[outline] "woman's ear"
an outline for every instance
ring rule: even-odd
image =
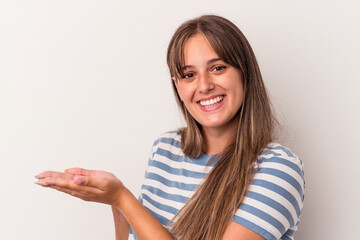
[[[174,83],[174,84],[176,87],[177,88],[178,88],[177,81],[177,80],[173,75],[171,78]]]

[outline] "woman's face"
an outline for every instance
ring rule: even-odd
[[[209,129],[218,129],[225,130],[233,125],[231,121],[242,105],[244,92],[243,91],[242,76],[239,70],[225,63],[213,50],[206,39],[202,34],[196,34],[187,40],[184,47],[184,59],[185,63],[183,67],[184,76],[179,79],[173,79],[175,83],[179,96],[184,103],[187,109],[197,122],[201,124],[204,130]]]

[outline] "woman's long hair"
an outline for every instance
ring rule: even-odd
[[[205,15],[184,23],[177,29],[170,42],[167,54],[167,61],[172,78],[179,79],[183,74],[182,68],[184,64],[184,46],[187,40],[192,36],[199,33],[205,36],[212,48],[223,61],[241,71],[244,89],[244,96],[243,103],[239,111],[235,116],[238,120],[238,126],[236,134],[227,146],[218,162],[208,175],[203,183],[170,223],[172,231],[176,238],[187,240],[217,240],[221,238],[228,224],[241,204],[254,175],[254,167],[258,156],[263,149],[272,139],[273,128],[276,122],[272,113],[270,103],[255,56],[250,45],[240,30],[230,21],[221,17],[213,15]],[[190,114],[182,102],[173,81],[173,89],[179,106],[187,123],[187,127],[181,130],[181,145],[183,153],[192,158],[198,158],[202,152],[204,144],[204,139],[201,133],[201,126]]]

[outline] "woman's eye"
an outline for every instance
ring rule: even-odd
[[[187,73],[189,74],[186,74],[182,77],[186,79],[193,77],[195,75],[191,73]]]
[[[216,71],[220,71],[226,68],[226,66],[217,66],[213,68],[213,71],[218,72]]]

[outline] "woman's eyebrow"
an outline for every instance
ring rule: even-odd
[[[208,65],[214,63],[218,61],[223,61],[223,59],[221,58],[214,58],[207,61],[207,63]]]
[[[214,58],[212,59],[211,59],[207,61],[207,65],[209,65],[218,61],[223,61],[223,59],[221,58]],[[183,72],[184,71],[189,68],[193,68],[195,66],[191,65],[184,65],[182,68]]]

